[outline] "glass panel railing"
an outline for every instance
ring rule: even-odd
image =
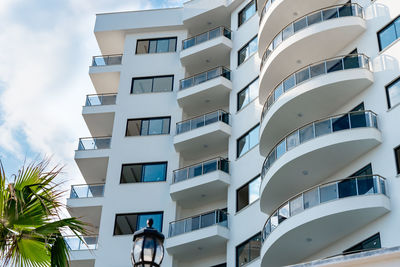
[[[324,135],[340,131],[364,127],[372,127],[378,129],[377,120],[377,115],[371,111],[356,111],[353,112],[342,114],[318,120],[308,124],[286,135],[271,151],[265,159],[262,169],[261,178],[263,179],[270,168],[274,163],[277,160],[288,151],[308,141]]]
[[[215,210],[203,214],[180,220],[169,223],[169,237],[176,236],[185,233],[194,231],[199,229],[218,224],[228,228],[228,213],[224,210]]]
[[[70,197],[71,199],[86,198],[103,197],[104,195],[104,184],[93,184],[91,185],[72,185],[71,188]]]
[[[214,112],[205,114],[191,119],[176,123],[176,135],[178,135],[207,125],[220,121],[225,123],[229,125],[230,123],[230,114],[222,110],[219,110]]]
[[[118,65],[122,64],[122,54],[118,54],[116,55],[111,55],[97,56],[93,56],[92,62],[92,66],[101,66],[114,65]]]
[[[90,106],[109,105],[115,105],[116,103],[116,94],[94,94],[92,95],[87,95],[86,100],[85,106]]]
[[[80,138],[78,148],[78,150],[89,150],[102,149],[106,149],[110,148],[111,141],[111,137],[97,137],[95,138],[90,137],[86,138]]]
[[[231,72],[228,68],[222,67],[219,67],[200,73],[190,77],[180,80],[180,85],[179,89],[182,90],[189,88],[202,83],[213,79],[219,77],[223,77],[229,80],[231,79]]]
[[[200,34],[182,41],[182,48],[183,50],[194,46],[212,39],[216,38],[220,36],[224,36],[229,39],[231,39],[231,30],[228,29],[224,27],[219,27]]]
[[[266,0],[263,6],[260,17],[259,22],[260,25],[264,16],[271,6],[275,1],[276,0]]]
[[[98,240],[98,236],[83,236],[80,238],[76,236],[64,236],[64,240],[66,241],[67,246],[70,251],[89,250],[93,250],[97,249]]]
[[[261,63],[260,68],[261,69],[269,56],[281,43],[293,35],[302,30],[316,23],[333,19],[351,16],[359,17],[363,18],[363,8],[359,5],[355,3],[350,3],[352,4],[339,5],[326,8],[313,12],[305,16],[298,19],[290,24],[277,34],[271,42],[267,47],[263,55]]]
[[[293,216],[306,210],[329,201],[332,201],[352,196],[360,196],[370,194],[381,194],[386,195],[386,179],[378,175],[368,175],[364,176],[349,177],[345,179],[327,183],[316,186],[293,197],[281,205],[278,209],[271,213],[272,214],[268,219],[265,224],[262,231],[262,242],[264,242],[273,231],[285,220]]]
[[[176,183],[203,175],[219,170],[229,174],[229,163],[228,159],[220,158],[221,157],[217,158],[206,161],[193,165],[189,166],[176,170],[173,171],[173,183]]]
[[[268,96],[264,104],[263,110],[261,116],[261,122],[262,122],[266,114],[273,104],[282,96],[286,93],[291,90],[296,86],[313,78],[318,76],[334,72],[339,71],[358,68],[362,69],[366,69],[370,70],[370,62],[369,58],[365,55],[361,54],[349,54],[349,55],[332,58],[327,60],[312,64],[301,69],[294,73],[290,75],[286,78],[280,83],[275,88]]]

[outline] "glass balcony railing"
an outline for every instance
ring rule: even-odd
[[[193,165],[189,166],[176,170],[173,171],[173,183],[176,183],[203,175],[219,170],[229,174],[229,161],[226,159],[220,157],[218,158],[217,158],[206,161]]]
[[[221,36],[225,36],[226,38],[231,39],[231,30],[228,29],[224,27],[219,27],[200,34],[182,41],[182,46],[183,50],[189,48],[207,41]]]
[[[372,127],[378,129],[377,116],[373,111],[366,111],[358,111],[342,114],[312,122],[286,135],[272,150],[268,155],[265,160],[262,168],[261,177],[263,179],[270,168],[275,162],[277,160],[288,151],[308,141],[324,135],[344,130],[353,129],[364,127]]]
[[[102,149],[106,149],[110,148],[111,141],[111,137],[97,137],[95,138],[90,137],[86,138],[80,138],[78,148],[78,150],[91,150]]]
[[[82,236],[81,239],[75,236],[64,236],[64,240],[66,241],[67,246],[70,251],[93,250],[97,249],[98,240],[98,236]]]
[[[218,77],[223,77],[229,80],[231,79],[231,72],[228,68],[222,67],[219,67],[200,73],[190,77],[180,80],[180,90],[183,90],[194,86],[200,84]]]
[[[273,41],[269,44],[266,50],[263,55],[261,63],[260,68],[261,69],[269,56],[281,43],[298,32],[304,29],[317,23],[333,19],[352,16],[359,17],[363,18],[363,10],[361,6],[357,4],[353,3],[349,4],[335,6],[322,9],[311,13],[303,17],[298,19],[290,24],[286,27],[274,37]]]
[[[278,208],[272,214],[268,219],[265,224],[262,231],[262,242],[264,242],[273,231],[285,220],[308,209],[327,202],[354,196],[359,196],[371,194],[381,194],[386,195],[386,179],[378,175],[369,175],[367,176],[362,176],[352,177],[337,181],[327,183],[316,186],[293,197]]]
[[[170,223],[169,228],[169,237],[171,237],[190,232],[218,224],[228,228],[228,213],[224,210],[215,210],[210,212],[184,219],[179,220]]]
[[[120,65],[122,62],[122,54],[118,54],[116,55],[111,55],[97,56],[93,56],[92,62],[92,66],[99,66],[116,65]]]
[[[269,9],[271,5],[276,1],[274,0],[266,0],[262,9],[259,21],[259,24],[261,24],[263,18],[266,13]]]
[[[307,66],[290,75],[286,78],[279,84],[275,88],[268,96],[263,108],[261,116],[261,122],[262,122],[267,112],[276,101],[283,95],[287,92],[291,90],[298,85],[311,79],[316,77],[334,72],[339,71],[358,68],[363,69],[370,69],[369,59],[366,55],[360,54],[349,54],[351,55],[342,56],[329,59]]]
[[[230,114],[225,111],[221,110],[217,110],[217,111],[205,114],[191,119],[180,122],[177,123],[176,128],[176,135],[178,135],[189,131],[209,125],[215,123],[219,121],[223,122],[229,125],[230,123]]]
[[[93,94],[91,95],[87,95],[86,100],[85,106],[91,106],[110,105],[115,105],[116,103],[116,94]]]
[[[91,185],[72,185],[71,188],[70,197],[71,199],[86,198],[103,197],[104,195],[104,184],[93,184]]]

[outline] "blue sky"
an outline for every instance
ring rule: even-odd
[[[83,183],[82,177],[73,160],[79,137],[90,136],[81,114],[82,106],[85,100],[85,95],[95,92],[88,75],[91,56],[100,54],[93,32],[96,13],[181,6],[183,0],[56,0],[0,0],[0,157],[8,176],[16,172],[26,159],[27,163],[36,157],[51,156],[54,164],[65,165],[63,179],[71,183]]]

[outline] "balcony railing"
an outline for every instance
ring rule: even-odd
[[[122,54],[118,54],[116,55],[111,55],[97,56],[93,56],[92,62],[92,66],[99,66],[116,65],[120,65],[122,62]]]
[[[78,148],[78,150],[89,150],[106,149],[110,148],[111,141],[111,137],[97,137],[95,138],[89,137],[87,138],[80,138]]]
[[[263,6],[263,9],[262,9],[259,21],[259,24],[261,24],[263,18],[266,13],[270,7],[275,1],[276,0],[266,0]]]
[[[176,170],[173,171],[173,183],[176,183],[203,175],[219,170],[229,174],[229,162],[227,159],[219,157],[220,158],[217,158],[206,161],[193,165],[189,166]]]
[[[345,179],[327,183],[316,186],[293,197],[287,201],[272,213],[272,214],[268,219],[265,224],[262,231],[262,243],[266,240],[272,231],[273,231],[285,220],[308,209],[327,202],[354,196],[359,196],[371,194],[381,194],[386,195],[386,179],[378,175],[368,175],[366,176],[360,176],[347,178]]]
[[[218,224],[223,226],[228,227],[228,213],[224,210],[216,210],[199,215],[188,218],[175,221],[170,223],[169,228],[169,237],[171,237],[190,232]]]
[[[110,105],[115,105],[116,103],[116,94],[93,94],[91,95],[87,95],[86,100],[85,106],[91,106]]]
[[[269,56],[281,43],[298,32],[304,29],[317,23],[333,19],[352,16],[359,17],[363,18],[363,10],[361,6],[355,3],[351,3],[353,4],[349,4],[334,6],[315,11],[303,17],[298,19],[290,24],[286,27],[274,37],[273,41],[268,45],[266,50],[263,55],[261,63],[260,68],[261,69]]]
[[[93,250],[97,249],[98,240],[98,236],[82,236],[81,239],[75,236],[64,236],[64,240],[66,241],[67,246],[70,251]]]
[[[90,185],[72,185],[71,188],[70,197],[71,199],[86,198],[103,197],[104,195],[104,184],[92,184]]]
[[[231,72],[228,68],[222,67],[218,67],[213,69],[212,69],[195,75],[184,79],[180,80],[180,90],[183,90],[194,86],[219,77],[223,77],[229,80],[231,79]]]
[[[308,141],[324,135],[344,130],[365,127],[372,127],[378,129],[377,120],[377,115],[371,111],[356,111],[351,113],[342,114],[331,117],[318,120],[308,124],[290,133],[280,141],[278,143],[267,156],[264,162],[261,175],[263,180],[267,172],[274,162],[288,151]]]
[[[224,27],[218,27],[216,28],[211,30],[197,35],[193,37],[186,39],[182,41],[182,46],[183,50],[194,46],[207,41],[221,36],[225,36],[226,38],[231,39],[231,30],[228,29]]]
[[[176,123],[176,135],[177,135],[211,124],[215,123],[219,121],[223,122],[229,125],[230,123],[230,114],[227,112],[222,110],[218,110],[213,112],[202,115],[191,119]]]
[[[318,76],[338,71],[358,68],[363,69],[370,69],[369,59],[366,55],[362,54],[349,54],[351,55],[342,56],[328,59],[305,67],[290,75],[286,78],[280,83],[275,88],[268,96],[263,108],[261,116],[261,122],[262,122],[267,112],[276,101],[284,94],[300,84]]]

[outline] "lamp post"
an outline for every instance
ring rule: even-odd
[[[151,218],[147,220],[147,227],[139,230],[134,233],[133,238],[133,248],[131,254],[131,262],[134,267],[160,267],[162,261],[164,256],[164,248],[163,243],[165,238],[164,235],[152,227],[154,222]]]

